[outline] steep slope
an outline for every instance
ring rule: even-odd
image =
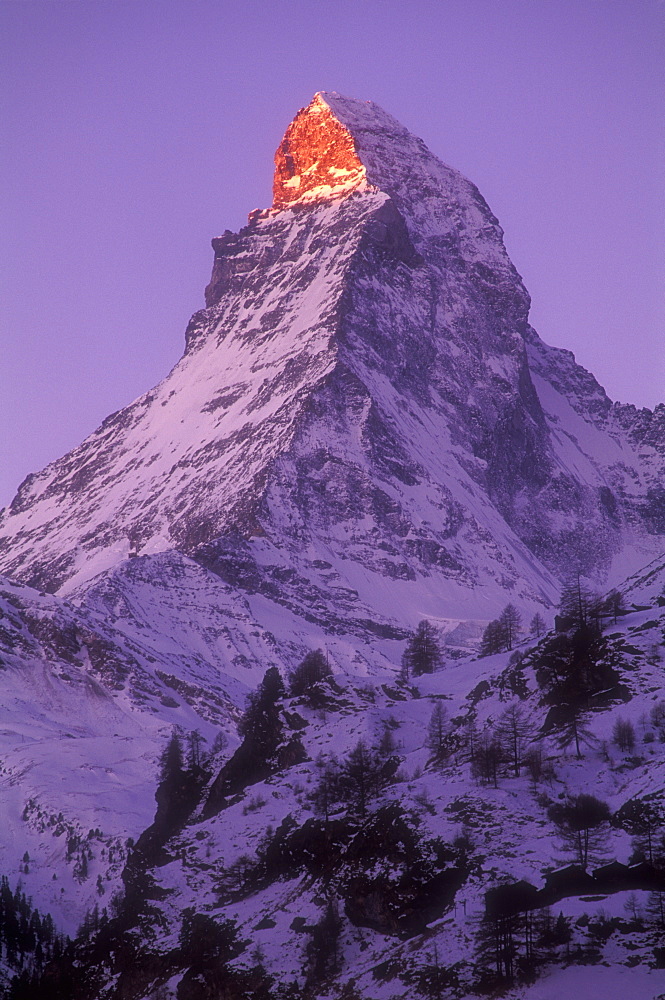
[[[312,705],[307,696],[283,701],[283,718],[296,728],[306,757],[262,780],[252,780],[210,812],[203,794],[199,808],[150,855],[145,834],[124,875],[128,901],[115,925],[78,942],[76,1000],[149,1000],[157,996],[210,1000],[223,985],[229,996],[392,1000],[443,995],[462,1000],[489,993],[536,999],[567,995],[583,984],[615,1000],[627,995],[652,1000],[663,980],[663,916],[658,907],[665,897],[665,715],[662,638],[665,621],[665,566],[659,560],[624,585],[628,605],[615,622],[607,618],[601,656],[618,670],[618,685],[584,707],[581,752],[577,754],[563,723],[551,724],[551,702],[542,675],[553,634],[522,642],[516,651],[452,665],[417,680],[417,688],[395,683],[391,673],[360,685],[348,680],[324,691]],[[566,867],[577,860],[580,841],[563,836],[551,817],[556,805],[589,790],[607,805],[607,817],[590,839],[586,876]],[[507,979],[495,974],[497,931],[486,893],[513,889],[532,897],[510,914],[510,937],[505,953],[515,965]],[[658,814],[650,837],[657,868],[638,864],[648,849],[645,833],[625,822],[630,803],[648,803]],[[360,797],[358,771],[349,766],[361,740],[374,773]],[[615,735],[618,722],[631,726],[634,742],[619,746]],[[432,721],[441,710],[443,740],[438,750]],[[133,890],[144,854],[143,897]],[[497,749],[494,770],[485,766],[492,741]],[[516,742],[510,728],[511,717],[519,722]]]
[[[426,614],[483,619],[495,612],[505,590],[533,607],[551,602],[564,570],[606,576],[614,563],[638,565],[654,546],[648,532],[662,532],[656,511],[658,488],[645,480],[643,447],[634,448],[635,434],[585,402],[589,377],[563,353],[541,347],[528,325],[528,296],[503,247],[501,229],[476,189],[378,107],[327,93],[297,114],[276,155],[275,207],[252,215],[246,229],[214,240],[215,261],[205,309],[194,315],[187,331],[185,356],[158,387],[104,422],[77,450],[24,482],[0,523],[1,566],[10,576],[50,591],[71,589],[129,557],[174,548],[192,555],[236,585],[281,573],[282,592],[312,615],[325,606],[327,618],[385,619],[393,629]],[[570,421],[550,401],[563,363],[572,415],[595,440],[592,452]],[[539,361],[536,392],[528,352]]]
[[[135,651],[109,638],[109,629],[100,632],[60,601],[2,579],[0,583],[0,683],[3,695],[0,716],[0,790],[3,822],[0,840],[0,870],[14,888],[19,879],[42,913],[51,912],[59,930],[73,935],[86,910],[118,889],[129,837],[136,837],[152,818],[153,806],[145,788],[155,782],[157,749],[162,740],[164,722],[146,711],[126,691],[126,677],[140,669]]]

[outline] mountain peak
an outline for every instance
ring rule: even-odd
[[[188,324],[185,356],[157,387],[109,418],[76,450],[24,482],[10,507],[0,515],[0,568],[39,589],[75,588],[124,561],[175,547],[236,580],[236,568],[256,563],[256,580],[274,572],[283,602],[283,569],[295,574],[293,607],[336,605],[348,626],[350,602],[366,607],[357,620],[375,621],[373,579],[401,593],[379,612],[401,624],[406,603],[409,623],[446,605],[448,617],[469,617],[468,594],[500,588],[537,605],[557,592],[556,575],[572,566],[604,574],[623,547],[641,552],[646,531],[662,532],[656,499],[638,508],[654,473],[631,442],[650,442],[654,434],[625,420],[630,439],[608,422],[607,404],[569,358],[541,345],[528,326],[529,297],[504,248],[500,226],[475,187],[376,104],[321,92],[292,121],[276,155],[275,208],[252,218],[247,228],[214,239],[215,259],[205,305]],[[610,458],[611,472],[580,449],[591,433],[600,435],[597,453]]]
[[[334,92],[318,92],[306,108],[300,109],[286,131],[275,156],[273,212],[297,206],[319,204],[345,197],[354,192],[380,192],[389,197],[402,217],[416,249],[421,253],[423,241],[444,239],[471,261],[482,259],[507,271],[511,282],[519,278],[506,254],[500,226],[475,186],[459,172],[439,160],[418,137],[374,102],[350,98]]]
[[[317,93],[310,104],[299,111],[289,126],[275,155],[275,171],[273,189],[273,209],[283,209],[297,203],[302,204],[325,200],[366,186],[366,169],[357,154],[353,135],[335,114],[323,94]],[[349,104],[348,99],[338,99]]]

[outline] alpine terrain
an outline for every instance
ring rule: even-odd
[[[502,243],[502,229],[476,188],[376,105],[321,92],[291,122],[276,153],[273,208],[251,212],[245,229],[213,239],[214,264],[205,302],[186,327],[184,355],[159,385],[106,419],[77,449],[25,480],[0,518],[0,790],[0,995],[15,1000],[256,1000],[469,998],[484,995],[553,1000],[585,991],[590,1000],[665,996],[665,404],[651,411],[612,401],[570,352],[545,345],[529,324],[529,296]]]

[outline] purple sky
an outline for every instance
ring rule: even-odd
[[[0,177],[3,228],[0,320],[2,324],[0,505],[11,498],[20,480],[81,441],[104,418],[158,381],[180,357],[187,318],[201,305],[212,262],[211,237],[244,224],[249,209],[270,204],[273,152],[293,115],[321,88],[376,101],[478,185],[505,230],[506,245],[533,298],[532,322],[546,341],[571,349],[614,398],[652,407],[665,397],[664,324],[665,171],[664,152],[665,4],[660,0],[380,0],[235,0],[48,0],[0,3],[2,135]]]

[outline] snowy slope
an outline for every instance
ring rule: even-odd
[[[420,977],[436,963],[450,974],[451,998],[477,997],[483,963],[493,965],[479,950],[478,939],[488,888],[524,879],[539,889],[551,872],[574,860],[547,815],[550,804],[589,789],[615,813],[630,799],[650,797],[665,807],[665,742],[654,736],[649,713],[662,700],[665,671],[662,638],[665,619],[661,579],[652,572],[640,585],[640,604],[628,602],[628,612],[606,627],[607,641],[621,653],[621,678],[628,688],[628,694],[586,714],[590,737],[581,757],[558,746],[558,733],[546,726],[547,709],[529,663],[538,650],[532,641],[521,642],[526,688],[516,699],[508,681],[514,670],[508,653],[457,663],[417,680],[417,693],[396,685],[391,674],[361,684],[347,679],[324,712],[295,700],[288,705],[306,724],[299,730],[308,759],[248,787],[215,815],[203,820],[200,812],[170,840],[152,876],[156,881],[157,917],[153,914],[144,945],[149,962],[161,954],[164,970],[178,968],[177,948],[182,917],[188,906],[219,921],[231,918],[248,946],[234,965],[250,970],[257,957],[277,984],[302,983],[309,964],[307,945],[329,897],[337,898],[341,924],[336,971],[305,996],[340,997],[354,984],[357,996],[384,1000],[429,996]],[[389,730],[400,766],[391,783],[369,804],[368,829],[373,815],[398,804],[417,829],[421,845],[438,836],[448,845],[465,836],[471,862],[461,887],[432,914],[426,926],[401,932],[390,924],[380,896],[355,895],[354,878],[371,878],[383,885],[399,885],[403,862],[387,847],[389,828],[381,828],[381,848],[369,870],[349,847],[340,868],[314,874],[303,861],[261,876],[261,858],[279,829],[305,830],[322,815],[311,796],[320,777],[320,757],[345,759],[359,740],[374,746]],[[645,891],[610,891],[569,893],[552,905],[552,920],[562,913],[573,929],[569,948],[536,943],[538,983],[514,986],[504,994],[516,1000],[542,1000],[582,984],[609,997],[621,997],[627,983],[635,983],[635,997],[650,998],[665,984],[665,974],[654,966],[654,949],[664,939],[648,913],[650,895]],[[472,778],[466,745],[454,747],[443,763],[436,763],[426,743],[431,713],[441,703],[459,735],[472,719],[480,732],[494,725],[507,710],[518,704],[530,726],[529,746],[539,747],[552,772],[534,783],[523,768],[517,777],[508,763],[500,767],[497,784]],[[602,844],[592,849],[590,870],[611,859],[628,864],[633,848],[628,832],[606,826]],[[618,749],[611,737],[617,717],[634,723],[637,743],[632,751]],[[123,971],[121,996],[151,997],[165,974],[152,976],[149,989]],[[173,996],[184,972],[182,967],[169,978],[168,996]],[[331,822],[342,822],[348,807],[342,804],[332,810]],[[604,940],[592,928],[615,921]],[[535,915],[539,928],[546,917],[545,907]]]

